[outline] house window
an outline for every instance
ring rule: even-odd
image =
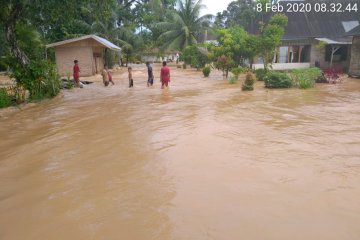
[[[289,48],[288,46],[283,46],[279,48],[279,56],[277,60],[279,60],[276,62],[281,63],[286,63],[288,62],[288,58]]]
[[[341,46],[340,49],[339,49],[334,53],[333,58],[333,62],[336,62],[347,61],[348,51],[348,47],[346,46]],[[332,45],[326,45],[325,54],[325,61],[329,62],[331,61]]]
[[[294,45],[292,46],[280,46],[278,50],[274,60],[274,63],[300,63],[309,62],[310,60],[310,45]]]

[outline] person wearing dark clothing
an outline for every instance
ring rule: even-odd
[[[153,85],[154,78],[153,71],[152,67],[148,61],[146,64],[148,71],[148,78],[147,85],[148,87]]]
[[[130,67],[128,67],[128,72],[129,84],[129,88],[132,88],[133,86],[132,70],[132,68]]]

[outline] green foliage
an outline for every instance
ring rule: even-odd
[[[205,66],[207,67],[204,67],[202,71],[204,76],[205,77],[209,77],[211,70],[210,66]]]
[[[234,61],[228,56],[222,55],[218,57],[215,62],[215,67],[222,70],[226,77],[228,76],[228,72],[231,68],[235,66],[235,65]]]
[[[240,27],[235,27],[228,29],[218,29],[217,32],[218,40],[219,44],[213,48],[213,55],[217,58],[222,57],[220,56],[225,56],[230,59],[233,63],[233,67],[235,67],[243,64],[246,57],[245,48],[246,44],[246,40],[248,37],[248,35],[244,29]]]
[[[265,69],[256,69],[255,71],[256,77],[258,81],[264,81],[267,75],[267,74],[269,71]]]
[[[228,6],[227,9],[217,16],[218,22],[219,20],[222,22],[222,26],[227,27],[235,26],[235,25],[244,27],[244,28],[248,27],[251,23],[252,19],[253,21],[257,15],[257,13],[255,10],[255,6],[256,2],[251,0],[240,0],[236,1],[232,1]]]
[[[236,84],[238,80],[239,79],[235,76],[231,76],[228,81],[229,81],[229,84]]]
[[[248,69],[241,67],[235,67],[231,69],[231,73],[237,78],[238,78],[238,76],[246,71]]]
[[[315,46],[316,49],[320,50],[325,49],[326,45],[326,42],[322,41],[318,41],[318,42]]]
[[[158,42],[164,49],[183,50],[190,45],[196,44],[198,38],[205,30],[210,28],[209,27],[211,15],[205,15],[200,17],[200,10],[205,6],[201,4],[201,0],[196,1],[192,0],[178,0],[178,10],[172,11],[169,15],[169,19],[165,21],[156,23],[155,28],[162,32],[158,38]]]
[[[265,87],[270,88],[288,88],[292,87],[293,83],[291,79],[286,73],[282,73],[273,71],[271,71],[266,75],[268,76],[264,79],[265,85]]]
[[[242,90],[245,91],[250,91],[254,90],[254,87],[253,86],[256,80],[256,79],[255,75],[251,72],[249,72],[246,74],[246,78],[245,81],[242,86]]]
[[[190,64],[191,66],[196,68],[199,69],[204,67],[209,61],[207,54],[207,50],[205,48],[198,45],[193,45],[185,48],[182,55],[183,55],[184,61],[186,64]]]
[[[287,24],[288,20],[287,16],[283,14],[277,14],[273,16],[272,16],[267,24],[260,27],[261,35],[259,39],[259,51],[264,61],[264,67],[268,69],[268,64],[272,62],[273,56],[274,56],[276,47],[280,45],[282,37],[284,34],[284,29]]]
[[[322,74],[321,70],[318,68],[310,68],[308,69],[298,69],[294,70],[290,73],[290,77],[291,77],[294,84],[295,85],[302,89],[305,89],[314,87],[316,81]]]
[[[8,107],[12,105],[12,100],[11,96],[9,96],[6,89],[4,88],[0,88],[0,108],[3,108]]]
[[[15,78],[18,84],[22,85],[29,90],[30,94],[30,98],[33,100],[37,100],[45,98],[50,98],[55,96],[59,93],[60,89],[60,80],[55,65],[44,60],[32,60],[26,69],[20,67],[16,67],[12,72],[11,77]]]
[[[230,69],[245,65],[245,60],[248,59],[252,60],[258,53],[258,46],[259,42],[257,37],[249,34],[242,28],[238,26],[235,26],[228,29],[218,29],[217,32],[219,43],[211,48],[211,56],[216,66],[226,72]]]

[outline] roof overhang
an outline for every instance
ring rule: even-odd
[[[92,39],[94,40],[105,47],[111,49],[111,50],[120,52],[122,49],[108,40],[95,35],[88,35],[84,36],[77,38],[70,39],[54,43],[46,45],[46,48],[49,48],[56,47],[84,40],[88,39]]]
[[[329,45],[351,45],[352,43],[352,41],[338,41],[327,38],[314,38],[319,41],[324,42]]]

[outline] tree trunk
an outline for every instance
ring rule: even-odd
[[[5,36],[8,43],[10,47],[11,54],[15,57],[23,68],[25,68],[29,63],[29,59],[24,51],[22,51],[18,45],[17,41],[16,32],[16,25],[19,18],[23,9],[23,4],[19,1],[15,1],[15,3],[11,5],[10,13],[4,25],[5,25]]]
[[[341,48],[339,46],[335,46],[333,45],[332,44],[331,49],[332,47],[331,52],[330,67],[332,67],[333,63],[333,58],[334,54]]]

